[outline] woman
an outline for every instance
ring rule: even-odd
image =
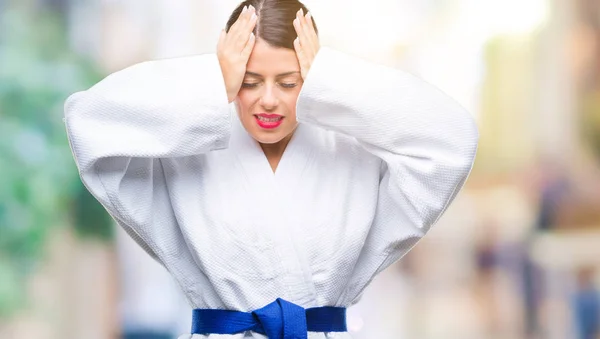
[[[181,338],[236,338],[308,338],[327,338],[340,331],[335,338],[350,338],[345,331],[344,309],[357,301],[374,276],[408,252],[439,218],[462,187],[470,171],[476,151],[478,136],[476,125],[466,111],[440,91],[402,71],[374,65],[319,45],[316,28],[306,8],[296,0],[248,0],[238,5],[219,40],[217,53],[142,63],[113,74],[86,91],[74,94],[66,101],[66,127],[82,181],[119,224],[154,258],[166,267],[180,285],[195,310],[192,333]]]

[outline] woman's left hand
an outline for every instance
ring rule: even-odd
[[[320,47],[318,37],[314,27],[310,13],[304,14],[301,8],[297,13],[296,19],[294,19],[293,24],[298,36],[294,41],[294,46],[301,70],[301,75],[304,80],[306,77],[313,61]]]

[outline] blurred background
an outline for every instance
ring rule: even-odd
[[[433,231],[411,252],[377,278],[359,304],[349,310],[348,323],[355,338],[402,339],[450,339],[491,338],[514,339],[552,338],[597,339],[600,311],[600,0],[315,0],[305,0],[320,28],[322,44],[377,62],[409,71],[436,85],[466,107],[478,121],[481,137],[476,163],[467,185]],[[169,276],[114,225],[110,218],[81,185],[67,142],[62,118],[64,101],[69,94],[87,88],[110,73],[144,60],[214,52],[218,34],[238,1],[229,0],[0,0],[0,338],[168,339],[189,331],[191,311]]]

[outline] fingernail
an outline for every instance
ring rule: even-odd
[[[302,7],[300,10],[300,15],[303,16],[304,15],[303,12]]]
[[[251,5],[250,4],[248,9],[251,10],[255,10],[255,8]]]
[[[306,17],[309,21],[311,18],[311,13],[309,12],[307,12]]]
[[[242,9],[242,13],[245,13],[247,10],[247,6],[244,6],[243,11]]]
[[[257,16],[255,12],[253,12],[251,16],[251,19],[254,20]]]

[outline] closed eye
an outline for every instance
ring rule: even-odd
[[[261,83],[252,83],[244,82],[241,87],[244,88],[250,89],[258,87],[258,85]],[[280,86],[286,89],[290,89],[294,88],[299,84],[295,83],[279,83]]]
[[[258,83],[242,83],[242,88],[254,88],[258,86]]]
[[[280,85],[285,88],[293,88],[297,86],[297,84],[295,83],[281,83]]]

